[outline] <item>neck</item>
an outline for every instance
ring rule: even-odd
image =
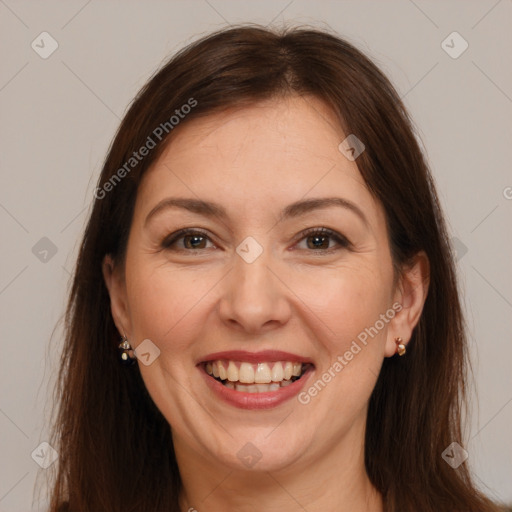
[[[303,509],[312,512],[335,510],[339,512],[384,512],[382,497],[370,482],[364,466],[364,428],[354,424],[337,446],[326,447],[325,452],[315,457],[278,470],[262,471],[234,469],[218,462],[213,464],[198,452],[175,437],[174,441],[177,460],[179,464],[183,490],[180,496],[180,511],[185,512],[197,511],[222,512],[226,510],[236,510],[240,512],[253,512],[258,509],[268,512],[290,512]]]

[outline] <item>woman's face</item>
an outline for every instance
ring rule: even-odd
[[[384,358],[395,353],[394,336],[408,337],[410,332],[400,331],[399,295],[393,284],[393,270],[383,209],[370,194],[356,165],[337,148],[345,137],[333,115],[319,99],[294,97],[260,103],[250,108],[207,116],[180,127],[163,154],[144,177],[139,189],[127,249],[125,270],[109,288],[114,318],[135,349],[146,339],[137,352],[140,370],[150,395],[171,426],[178,458],[200,455],[205,462],[236,468],[274,470],[314,461],[329,452],[360,453],[368,402]],[[185,228],[193,232],[173,238],[173,234]],[[314,233],[323,228],[334,233]]]

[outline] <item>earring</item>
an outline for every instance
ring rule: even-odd
[[[127,335],[123,335],[122,342],[118,346],[119,355],[119,359],[120,363],[124,366],[130,366],[134,364],[136,360],[136,357],[133,357],[129,352],[133,350],[126,336]]]
[[[399,355],[399,356],[403,356],[406,352],[406,348],[401,337],[397,337],[395,338],[395,342],[397,345],[397,349],[396,353],[400,354]]]

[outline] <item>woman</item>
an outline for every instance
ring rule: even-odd
[[[50,510],[91,511],[281,511],[301,510],[415,512],[495,511],[499,508],[477,490],[468,471],[461,428],[467,361],[464,329],[451,251],[434,184],[414,134],[413,126],[393,86],[371,61],[347,42],[326,32],[292,28],[281,33],[256,26],[243,26],[213,33],[179,52],[142,88],[122,122],[106,159],[79,255],[67,312],[67,334],[57,393],[60,399],[53,440],[60,456]]]

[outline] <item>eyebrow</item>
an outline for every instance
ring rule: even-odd
[[[176,208],[183,209],[202,216],[214,218],[224,221],[229,217],[226,210],[219,204],[213,202],[189,198],[177,198],[169,197],[161,201],[150,211],[145,220],[144,225],[146,226],[150,220],[158,213],[171,208]],[[282,221],[298,217],[315,210],[333,207],[340,207],[353,212],[362,220],[364,224],[368,227],[369,223],[366,217],[360,208],[352,202],[346,199],[338,197],[329,197],[325,198],[313,198],[304,200],[300,200],[285,207],[281,212],[280,216]]]

